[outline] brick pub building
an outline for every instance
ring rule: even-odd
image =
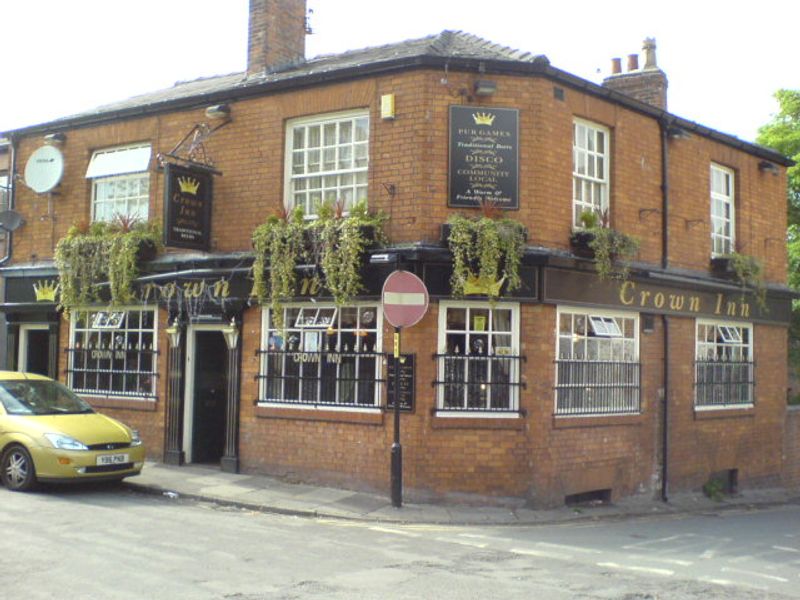
[[[362,489],[388,490],[392,419],[387,405],[385,352],[391,349],[391,328],[381,314],[380,286],[396,265],[415,273],[429,286],[431,308],[421,322],[403,333],[406,372],[402,434],[405,490],[408,498],[477,498],[554,505],[571,498],[605,498],[698,489],[715,476],[731,488],[798,484],[798,451],[786,435],[796,416],[787,412],[787,334],[792,293],[786,288],[786,157],[678,117],[666,111],[666,78],[656,64],[654,43],[646,43],[643,68],[632,58],[600,86],[557,69],[545,57],[526,54],[459,32],[305,60],[305,2],[292,0],[251,0],[248,72],[198,80],[56,121],[8,133],[13,207],[25,220],[14,232],[3,264],[9,367],[44,371],[68,383],[97,408],[141,430],[152,459],[174,464],[209,463],[230,471],[271,474]],[[342,307],[300,273],[296,297],[282,307],[284,327],[277,327],[270,307],[252,299],[252,230],[282,208],[303,207],[309,221],[325,198],[367,201],[370,211],[385,212],[387,244],[364,254],[364,293]],[[58,309],[54,247],[75,222],[109,219],[120,213],[161,222],[168,235],[165,251],[140,265],[136,301],[123,307],[83,306],[64,316]],[[519,288],[491,301],[479,287],[455,298],[448,284],[454,263],[441,229],[453,213],[475,216],[486,184],[503,212],[528,230]],[[592,258],[583,257],[570,242],[586,211],[607,217],[604,224],[641,240],[627,279],[599,278]],[[197,245],[183,243],[165,202],[176,184],[187,194],[205,189]],[[735,251],[754,256],[764,268],[765,302],[711,266]],[[54,186],[38,193],[21,181],[31,156],[45,146],[57,149],[63,168]],[[468,165],[484,155],[492,173]],[[184,174],[170,183],[170,169]]]

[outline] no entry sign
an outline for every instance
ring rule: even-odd
[[[384,314],[389,323],[395,327],[401,328],[411,327],[420,321],[427,311],[429,298],[427,289],[422,280],[411,272],[399,270],[391,273],[384,283],[382,294],[382,299]]]

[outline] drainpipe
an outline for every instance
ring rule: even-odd
[[[663,338],[663,377],[662,446],[661,501],[668,502],[669,415],[670,366],[669,321],[667,314],[662,314]],[[669,122],[665,119],[659,120],[661,139],[661,155],[662,225],[662,240],[661,267],[666,271],[669,267],[669,144]]]
[[[17,138],[13,135],[9,135],[8,138],[10,142],[10,162],[8,178],[8,210],[13,209],[15,205],[16,173]],[[0,257],[0,266],[4,265],[11,260],[13,244],[12,245],[13,232],[7,231],[7,237],[6,252],[5,256]]]

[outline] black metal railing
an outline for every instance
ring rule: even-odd
[[[79,393],[142,398],[151,398],[156,396],[155,380],[158,376],[155,366],[158,351],[149,349],[99,348],[67,348],[66,351],[71,355],[69,372],[72,389]]]
[[[383,376],[385,354],[379,352],[359,351],[319,351],[311,352],[295,350],[258,350],[257,354],[262,356],[262,369],[256,379],[263,381],[258,402],[279,403],[293,405],[310,405],[376,407],[380,406],[380,386],[385,380]]]
[[[639,362],[612,361],[557,360],[556,407],[556,415],[595,415],[634,414],[640,412],[640,394],[641,366]]]
[[[524,383],[520,382],[520,363],[526,360],[524,356],[500,354],[460,354],[446,353],[433,355],[437,363],[438,378],[432,383],[439,391],[438,411],[515,412],[519,412],[519,388],[524,387]]]
[[[731,361],[718,360],[714,361],[695,361],[695,404],[699,407],[709,407],[739,405],[752,405],[754,401],[754,362],[746,361]]]

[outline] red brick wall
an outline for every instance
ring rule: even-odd
[[[559,503],[565,495],[609,487],[615,496],[660,490],[663,329],[659,318],[654,331],[639,338],[643,372],[642,415],[604,418],[554,418],[555,307],[536,304],[521,306],[525,388],[519,402],[526,416],[515,419],[462,419],[433,417],[435,364],[431,356],[436,347],[438,306],[434,302],[423,322],[403,334],[404,351],[417,353],[416,412],[402,417],[405,481],[409,493],[422,497],[451,493],[527,497],[542,504]],[[474,76],[451,72],[445,85],[440,71],[416,71],[232,102],[232,120],[207,142],[206,149],[224,175],[215,179],[212,251],[250,250],[250,231],[283,204],[285,120],[295,117],[368,107],[371,118],[369,205],[391,216],[386,232],[394,242],[438,241],[440,224],[447,220],[448,106],[468,103],[459,90],[469,89]],[[551,80],[497,76],[497,94],[472,104],[520,109],[520,209],[511,214],[528,226],[531,244],[568,250],[571,229],[572,123],[575,116],[603,124],[611,130],[612,226],[641,238],[640,260],[656,265],[660,262],[662,214],[660,132],[655,120],[568,87],[558,100]],[[674,317],[670,319],[670,490],[698,488],[715,471],[737,467],[742,485],[771,483],[780,477],[786,372],[786,330],[781,327],[755,326],[757,403],[750,411],[693,412],[694,320]],[[241,464],[244,471],[273,473],[364,488],[388,490],[392,420],[389,415],[256,407],[261,309],[253,307],[244,312],[241,387]],[[709,161],[718,162],[736,171],[737,235],[740,251],[756,255],[765,263],[769,281],[786,281],[786,256],[779,232],[785,228],[785,178],[760,173],[755,157],[693,134],[689,139],[670,140],[670,262],[679,268],[709,271]],[[91,188],[84,176],[93,149],[150,140],[154,153],[169,151],[204,115],[200,108],[67,131],[65,176],[58,197],[37,196],[21,186],[16,205],[26,221],[26,230],[15,237],[14,261],[31,263],[51,257],[55,243],[73,222],[89,219]],[[167,342],[162,332],[158,400],[143,412],[141,402],[94,401],[105,411],[141,429],[152,456],[159,456],[163,448]],[[162,214],[163,176],[151,171],[151,216]],[[385,122],[378,117],[380,95],[396,94],[397,119]],[[18,163],[22,165],[41,142],[39,137],[22,139]],[[397,187],[393,199],[385,189],[389,183]],[[65,323],[61,340],[69,339]]]
[[[800,409],[795,407],[787,409],[786,416],[784,438],[784,474],[783,485],[791,489],[800,489]]]

